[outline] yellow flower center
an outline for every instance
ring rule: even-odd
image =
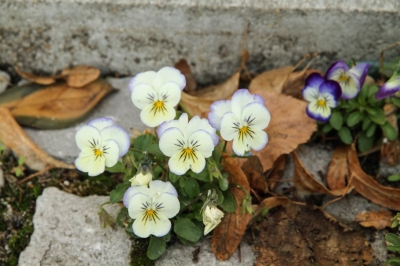
[[[182,149],[181,154],[179,158],[180,159],[184,158],[183,159],[184,162],[187,158],[188,158],[194,161],[198,158],[197,157],[195,153],[195,149],[193,148],[185,147],[187,148]]]
[[[95,148],[97,149],[94,149],[94,155],[97,157],[95,158],[102,156],[103,155],[103,151],[99,149]]]
[[[160,100],[158,100],[153,103],[153,107],[152,107],[151,111],[152,113],[153,111],[155,116],[157,112],[163,112],[163,114],[166,110],[165,104],[164,101]]]
[[[238,129],[239,133],[239,140],[242,139],[243,141],[244,137],[248,136],[252,137],[253,132],[254,133],[250,128],[249,126],[244,126]]]
[[[350,77],[349,76],[345,74],[341,74],[339,77],[339,81],[341,82],[345,82],[345,83],[349,81]]]
[[[142,220],[145,224],[148,221],[154,221],[155,223],[156,219],[160,220],[157,214],[156,210],[150,209],[146,209]]]
[[[317,102],[318,107],[326,107],[326,105],[327,105],[325,100],[323,99],[319,99]]]

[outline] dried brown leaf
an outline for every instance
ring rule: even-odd
[[[235,251],[239,245],[242,239],[250,219],[250,214],[248,213],[242,214],[242,205],[245,194],[242,188],[250,192],[250,187],[246,177],[242,170],[237,166],[235,158],[225,157],[222,164],[224,169],[229,174],[228,180],[231,185],[229,189],[234,196],[238,207],[234,213],[226,213],[221,222],[214,230],[211,245],[214,255],[220,260],[227,260]]]
[[[13,102],[13,105],[7,106],[10,110],[12,114],[20,124],[27,126],[42,128],[61,128],[70,126],[84,118],[104,96],[114,90],[108,82],[102,79],[99,79],[81,88],[69,87],[65,82],[50,85],[24,96],[17,101]]]
[[[328,186],[331,190],[337,190],[342,189],[346,187],[346,178],[348,174],[347,153],[347,146],[338,146],[334,151],[327,173],[326,181]]]
[[[251,188],[256,191],[259,192],[267,192],[267,185],[265,177],[263,172],[263,168],[260,161],[259,157],[255,156],[251,156],[253,157],[248,158],[241,167],[242,171],[244,172],[247,177],[248,180]]]
[[[213,86],[207,88],[196,92],[196,95],[190,95],[182,91],[181,100],[182,104],[186,107],[187,111],[193,116],[198,115],[203,118],[207,117],[210,110],[210,105],[215,101],[227,99],[231,97],[234,92],[238,89],[239,82],[240,72],[238,71],[227,80],[220,84]]]
[[[349,179],[350,185],[354,186],[355,190],[360,194],[371,201],[382,206],[395,210],[400,211],[400,189],[393,188],[384,186],[380,184],[370,176],[364,172],[361,168],[358,158],[356,150],[354,145],[348,146],[347,156],[349,167],[349,172],[350,176]]]
[[[30,81],[35,83],[44,85],[48,85],[52,84],[56,82],[56,80],[54,77],[38,76],[34,74],[26,72],[21,71],[17,66],[15,69],[18,74],[23,78]]]
[[[262,73],[255,77],[251,82],[249,86],[249,91],[252,93],[260,93],[255,91],[261,91],[281,93],[284,85],[289,76],[294,70],[294,66],[286,66],[281,68],[277,69],[270,70]]]
[[[298,145],[306,142],[317,128],[315,120],[309,118],[305,111],[307,103],[289,96],[273,92],[269,92],[262,90],[258,90],[253,92],[262,96],[265,101],[266,106],[270,112],[271,116],[271,120],[269,125],[266,129],[269,138],[269,142],[263,150],[259,151],[254,151],[253,154],[259,157],[263,166],[263,170],[265,171],[271,168],[278,157],[284,154],[288,154],[298,147]]]
[[[293,154],[294,168],[294,174],[293,181],[298,193],[302,195],[313,193],[318,193],[335,196],[340,196],[346,193],[346,188],[341,189],[332,191],[327,188],[323,184],[316,180],[312,174],[308,172],[304,165],[295,151],[291,154]]]
[[[78,87],[77,88],[85,86],[99,78],[100,74],[100,70],[96,68],[89,66],[82,65],[72,68],[67,68],[63,70],[61,74],[65,79],[68,85],[68,86],[73,87]]]
[[[362,226],[367,227],[373,227],[378,230],[380,230],[386,227],[391,227],[392,221],[391,223],[392,214],[393,213],[388,210],[381,210],[378,212],[373,211],[367,212],[363,212],[359,214],[355,217],[355,222],[359,222]]]
[[[299,99],[302,99],[302,89],[303,89],[305,85],[305,81],[308,76],[313,73],[318,73],[322,75],[323,75],[320,71],[312,69],[308,70],[298,71],[290,73],[282,88],[282,93],[285,94],[292,96]]]
[[[191,69],[186,59],[182,58],[176,63],[174,67],[180,71],[185,77],[186,81],[186,86],[184,89],[184,91],[190,94],[192,94],[196,91],[197,85],[194,77],[191,71]]]
[[[275,189],[280,183],[281,178],[283,177],[286,164],[286,160],[287,156],[286,154],[283,154],[276,160],[268,175],[267,176],[267,185],[268,191],[274,191]]]
[[[48,155],[47,153],[42,150],[30,139],[19,125],[18,125],[8,109],[0,106],[0,139],[4,145],[11,149],[16,153],[18,157],[23,157],[26,165],[33,170],[39,171],[46,168],[63,168],[74,169],[75,167],[57,160]]]

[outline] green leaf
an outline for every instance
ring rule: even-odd
[[[190,198],[194,198],[198,196],[201,192],[200,191],[199,185],[197,181],[197,180],[192,177],[188,177],[185,182],[185,186],[184,187],[187,194]]]
[[[210,179],[209,174],[206,167],[205,167],[203,171],[198,174],[195,173],[191,171],[190,173],[190,177],[191,176],[197,179],[198,180],[206,182],[210,182]]]
[[[343,121],[343,117],[339,111],[335,110],[334,110],[330,119],[329,122],[332,126],[334,129],[339,130],[342,128]]]
[[[190,219],[186,218],[178,218],[174,223],[174,232],[179,236],[191,242],[196,242],[201,238],[202,234],[202,232]]]
[[[148,258],[152,260],[156,260],[158,258],[165,252],[166,246],[166,241],[162,238],[156,237],[152,235],[150,238],[149,246],[148,247],[147,254]]]
[[[400,258],[391,258],[387,260],[386,265],[391,266],[400,266]]]
[[[393,175],[392,175],[388,177],[388,181],[393,182],[400,181],[400,174],[395,174]]]
[[[368,113],[369,118],[374,122],[377,124],[382,125],[384,125],[386,121],[386,118],[383,110],[381,109],[374,109],[376,110],[376,114],[374,114]]]
[[[223,175],[223,177],[218,179],[220,189],[223,191],[226,191],[227,190],[229,186],[229,182],[226,176]]]
[[[357,145],[360,152],[364,152],[372,148],[373,143],[374,139],[373,137],[368,137],[365,132],[366,131],[361,131],[363,132],[360,132],[357,142]]]
[[[398,107],[400,107],[400,99],[398,98],[392,97],[391,99],[392,103]]]
[[[390,243],[395,246],[400,246],[400,237],[392,233],[389,233],[385,235],[385,239]]]
[[[359,123],[362,119],[363,118],[363,114],[362,113],[358,111],[353,111],[355,112],[351,113],[347,119],[347,125],[350,127],[352,127]]]
[[[364,117],[362,125],[362,130],[365,130],[363,131],[367,130],[368,126],[371,124],[372,120],[368,117]]]
[[[386,137],[391,141],[397,139],[397,134],[398,136],[396,129],[388,122],[385,123],[385,124],[381,126],[381,128],[385,136]]]
[[[347,144],[351,144],[353,139],[350,131],[349,128],[344,126],[344,127],[341,128],[338,132],[338,134],[343,143]]]
[[[149,147],[152,142],[153,138],[151,134],[142,134],[144,135],[140,135],[135,139],[134,144],[134,148],[144,151]]]
[[[117,185],[115,189],[111,191],[110,196],[110,202],[113,203],[117,203],[121,201],[126,191],[130,186],[130,183],[126,182],[127,183],[121,183]]]
[[[221,208],[227,212],[232,213],[236,211],[237,207],[236,201],[234,197],[230,191],[228,190],[223,192],[224,198],[224,200],[220,206],[221,206]]]
[[[329,123],[328,123],[324,125],[322,129],[322,132],[325,134],[329,133],[333,128],[331,124]]]
[[[122,163],[123,162],[118,161],[114,166],[110,167],[106,167],[106,169],[108,172],[115,173],[124,173],[125,171],[124,167]]]
[[[23,156],[22,156],[18,158],[18,164],[19,166],[23,165],[25,160]]]
[[[181,177],[171,172],[169,172],[169,181],[174,183],[178,181],[180,178]]]
[[[374,134],[376,130],[377,126],[377,124],[373,123],[371,123],[366,132],[366,136],[368,137],[372,137]]]
[[[399,252],[400,254],[400,246],[387,246],[387,249],[390,251]]]
[[[150,144],[149,146],[145,147],[145,151],[147,151],[147,152],[156,156],[162,156],[160,157],[164,156],[159,147],[159,144]]]

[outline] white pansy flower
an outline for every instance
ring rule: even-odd
[[[142,238],[146,238],[152,235],[159,237],[166,235],[171,230],[171,223],[169,219],[177,215],[180,209],[180,204],[177,196],[177,192],[170,182],[164,182],[159,180],[155,180],[149,182],[149,187],[145,186],[134,186],[129,188],[126,192],[123,199],[124,204],[128,209],[130,217],[135,220],[133,224],[133,230],[136,235]]]
[[[247,89],[239,89],[234,94],[231,101],[226,101],[226,100],[214,102],[211,107],[211,111],[209,117],[211,125],[220,130],[222,138],[228,141],[233,140],[233,150],[236,154],[241,156],[252,149],[257,151],[263,149],[268,142],[268,138],[267,134],[264,130],[268,125],[271,119],[269,111],[265,106],[262,97],[258,95],[252,95]]]
[[[84,126],[78,130],[75,136],[76,143],[80,150],[81,150],[78,157],[75,161],[75,165],[80,171],[87,172],[89,176],[95,176],[104,172],[105,166],[110,167],[114,166],[117,162],[119,158],[126,154],[130,145],[130,140],[126,131],[122,128],[114,124],[113,120],[109,118],[101,118],[90,121],[88,125]]]
[[[223,218],[224,214],[223,212],[213,205],[207,205],[204,210],[203,213],[203,222],[205,226],[204,231],[204,235],[206,235],[211,231],[220,223],[222,218]]]
[[[186,79],[177,69],[170,67],[164,67],[157,72],[149,71],[137,74],[129,83],[129,87],[132,93],[131,98],[134,105],[141,110],[140,116],[143,123],[150,127],[156,127],[165,121],[169,121],[175,118],[176,113],[174,107],[179,103],[181,96],[181,92],[186,85]]]
[[[144,185],[147,186],[148,184],[152,179],[152,172],[150,167],[146,165],[142,165],[137,171],[137,173],[128,181],[130,181],[132,186]]]
[[[201,119],[197,116],[193,117],[188,123],[188,117],[185,113],[181,115],[178,121],[171,121],[163,124],[158,128],[159,144],[160,150],[167,156],[171,157],[168,162],[170,171],[177,175],[184,175],[190,168],[194,173],[199,173],[204,169],[206,162],[205,158],[211,157],[214,148],[218,142],[218,137],[216,134],[216,130],[208,123],[207,119]]]

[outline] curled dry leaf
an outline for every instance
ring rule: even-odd
[[[103,97],[114,90],[106,80],[99,79],[81,88],[77,88],[69,87],[66,83],[62,82],[47,86],[29,85],[18,87],[8,90],[1,95],[0,106],[7,107],[19,123],[26,126],[48,129],[62,128],[70,126],[84,119],[86,116]]]
[[[286,164],[287,154],[282,154],[284,155],[279,156],[277,160],[275,162],[269,173],[267,175],[267,187],[268,191],[274,191],[275,189],[280,183],[281,178],[283,177]]]
[[[67,82],[68,86],[73,87],[83,87],[94,81],[99,78],[100,74],[100,70],[94,67],[81,65],[82,66],[77,66],[73,68],[67,68],[63,70],[61,74]]]
[[[15,69],[18,74],[23,78],[37,84],[45,85],[49,85],[55,83],[56,81],[55,77],[38,76],[31,73],[21,71],[17,66]]]
[[[392,221],[391,223],[392,214],[393,213],[388,210],[381,210],[378,212],[373,211],[369,212],[363,212],[359,214],[355,217],[355,222],[359,222],[362,226],[367,227],[373,227],[378,230],[382,229],[386,227],[391,227]]]
[[[215,101],[227,99],[238,89],[239,83],[240,71],[238,71],[227,80],[220,84],[203,89],[198,91],[195,96],[182,92],[181,96],[181,100],[182,104],[186,107],[187,111],[193,116],[198,115],[203,118],[207,117],[210,110],[210,105]]]
[[[16,122],[8,109],[0,106],[0,138],[3,144],[12,150],[16,153],[18,157],[23,157],[26,165],[33,170],[39,171],[46,168],[63,168],[74,169],[75,167],[57,160],[48,155],[47,153],[42,150],[34,143],[30,139],[22,129]]]
[[[257,156],[253,156],[249,158],[248,158],[241,167],[242,170],[245,174],[246,175],[249,182],[251,188],[258,192],[267,192],[267,185],[265,177],[263,172],[263,168],[259,159]]]
[[[184,91],[190,94],[192,94],[196,91],[197,85],[194,77],[191,71],[191,69],[187,61],[183,58],[176,63],[174,67],[177,69],[185,76],[186,80],[186,86],[184,89]]]
[[[342,189],[346,187],[346,178],[348,175],[347,152],[347,146],[338,146],[334,151],[327,173],[326,181],[328,186],[331,190],[337,190]]]
[[[255,77],[251,82],[249,86],[249,91],[252,93],[256,93],[256,91],[263,91],[281,93],[284,85],[289,76],[294,70],[294,66],[286,66],[281,68],[270,70],[262,73]]]
[[[271,116],[271,120],[269,125],[266,129],[269,139],[269,141],[265,148],[260,151],[254,151],[252,154],[259,157],[263,166],[263,170],[265,171],[271,168],[278,157],[284,154],[288,154],[298,147],[298,145],[306,142],[317,128],[315,120],[309,118],[305,112],[307,103],[289,96],[273,92],[269,92],[262,90],[258,90],[253,92],[262,96],[265,101],[266,106],[270,112]]]
[[[349,182],[351,186],[353,186],[356,191],[366,198],[375,203],[388,208],[399,211],[400,209],[400,189],[393,188],[384,186],[380,184],[370,176],[364,172],[361,168],[358,158],[356,150],[354,144],[349,146],[347,152],[347,156],[349,167]]]
[[[324,74],[320,72],[320,71],[312,69],[308,70],[298,71],[290,73],[286,81],[285,82],[282,87],[282,93],[288,95],[292,96],[296,98],[302,99],[302,89],[303,89],[305,85],[305,81],[310,74],[314,73],[318,73],[322,75]]]
[[[250,214],[248,213],[242,214],[242,206],[243,200],[246,194],[242,189],[250,192],[250,187],[245,175],[236,163],[235,158],[225,157],[222,163],[224,170],[229,174],[228,180],[231,185],[229,189],[234,196],[238,207],[234,213],[226,213],[221,222],[214,230],[211,245],[214,255],[220,260],[227,260],[235,251],[239,245],[242,239],[250,219]]]
[[[330,190],[312,176],[304,166],[296,152],[294,150],[293,154],[294,168],[294,174],[293,181],[297,191],[301,195],[307,195],[311,193],[318,193],[335,196],[341,196],[345,193],[350,191],[350,188],[348,191],[344,188],[339,190]]]

